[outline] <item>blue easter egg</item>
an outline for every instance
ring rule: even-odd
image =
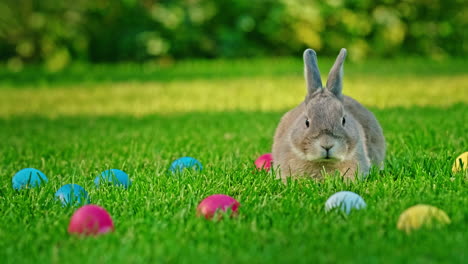
[[[45,183],[49,182],[45,174],[38,170],[33,168],[26,168],[19,171],[13,176],[12,181],[13,187],[15,190],[19,190],[23,188],[34,187],[41,185],[41,183]]]
[[[88,194],[82,186],[75,184],[66,184],[56,191],[55,195],[57,199],[59,199],[64,206],[69,205],[77,205],[88,204],[89,202]]]
[[[325,209],[327,212],[335,208],[340,208],[340,210],[347,214],[349,214],[353,209],[358,210],[362,209],[366,207],[366,204],[362,197],[357,194],[353,192],[347,191],[342,191],[334,194],[326,201],[325,205]]]
[[[131,182],[128,175],[124,172],[120,170],[116,169],[110,169],[101,173],[101,175],[97,176],[94,181],[97,187],[98,185],[108,183],[121,186],[128,188],[131,184]]]
[[[172,163],[170,167],[170,171],[174,173],[181,172],[185,169],[193,169],[199,171],[201,171],[203,168],[202,164],[197,160],[195,158],[189,157],[183,157],[178,159],[173,162]]]

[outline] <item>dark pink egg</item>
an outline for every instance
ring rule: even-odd
[[[212,219],[215,214],[218,210],[222,212],[226,212],[230,208],[232,212],[232,216],[238,215],[238,209],[240,205],[238,201],[231,197],[226,195],[220,194],[216,194],[207,197],[198,205],[197,210],[197,216],[203,216],[207,219]],[[219,214],[219,219],[222,219],[222,214]]]
[[[272,164],[273,158],[271,153],[261,155],[255,162],[255,167],[256,165],[257,169],[262,170],[262,169],[268,171],[270,170]]]
[[[68,232],[71,233],[87,235],[93,235],[104,234],[109,232],[114,231],[114,226],[111,217],[107,211],[103,208],[96,205],[85,205],[76,210],[72,217],[68,228]]]

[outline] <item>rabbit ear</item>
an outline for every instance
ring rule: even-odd
[[[336,96],[339,98],[343,97],[342,96],[342,92],[343,72],[343,64],[346,57],[347,52],[345,48],[342,48],[333,66],[330,71],[328,78],[326,87]]]
[[[304,63],[304,70],[305,78],[307,85],[308,97],[316,91],[322,89],[322,83],[320,74],[317,63],[317,58],[316,53],[315,51],[311,49],[306,49],[303,55]]]

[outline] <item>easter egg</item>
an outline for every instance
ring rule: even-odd
[[[454,172],[455,173],[463,170],[464,171],[468,170],[468,152],[464,152],[456,158],[454,163],[452,167],[452,172]]]
[[[357,194],[353,192],[347,191],[341,191],[336,193],[329,197],[325,204],[325,209],[327,212],[332,210],[338,208],[346,214],[350,214],[351,210],[359,210],[365,208],[366,204],[362,197]]]
[[[99,206],[95,205],[85,205],[76,210],[71,218],[68,229],[68,232],[72,234],[91,235],[95,235],[104,234],[109,232],[114,231],[114,225],[110,215],[105,209]]]
[[[179,173],[186,169],[191,169],[199,171],[201,171],[203,168],[202,164],[197,159],[190,157],[183,157],[178,159],[173,162],[172,163],[169,170],[173,173]]]
[[[197,208],[197,215],[205,217],[207,219],[212,219],[218,211],[220,213],[226,212],[229,208],[232,212],[231,216],[236,216],[238,213],[238,209],[240,205],[238,201],[231,197],[227,195],[221,194],[216,194],[207,197],[201,201]],[[219,219],[222,219],[222,214],[219,214]]]
[[[437,226],[441,226],[451,223],[450,219],[446,213],[442,210],[436,207],[428,205],[423,204],[419,204],[411,207],[405,210],[400,216],[398,220],[397,227],[398,229],[409,233],[414,230],[420,229],[422,227],[427,227],[429,228]]]
[[[101,173],[101,175],[97,176],[94,181],[95,185],[99,187],[100,185],[105,184],[110,184],[125,187],[123,188],[128,188],[131,184],[131,182],[128,175],[124,172],[118,169],[110,169]]]
[[[83,187],[77,184],[67,184],[59,188],[55,194],[56,198],[61,201],[61,202],[64,206],[69,205],[79,205],[89,203],[88,194]]]
[[[12,181],[13,188],[16,190],[19,190],[24,188],[35,187],[48,182],[48,179],[45,174],[38,170],[33,168],[26,168],[19,171],[13,176]]]
[[[272,154],[270,153],[266,153],[257,158],[255,162],[255,167],[256,165],[257,169],[262,170],[269,171],[271,167],[273,159]]]

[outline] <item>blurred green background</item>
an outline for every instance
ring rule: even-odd
[[[323,55],[335,56],[340,48],[347,46],[351,60],[358,61],[373,57],[423,56],[438,59],[459,56],[465,57],[468,53],[468,5],[466,0],[337,0],[315,1],[287,0],[271,1],[231,0],[227,1],[209,0],[79,0],[69,1],[47,0],[1,0],[0,5],[0,61],[8,66],[9,70],[20,71],[24,65],[32,63],[44,65],[49,71],[59,71],[74,61],[96,63],[156,61],[160,63],[168,63],[181,58],[194,58],[294,56],[307,47],[313,48]]]

